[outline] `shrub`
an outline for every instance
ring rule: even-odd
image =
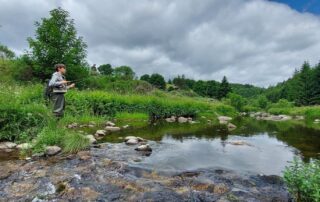
[[[309,163],[305,163],[295,158],[292,165],[288,166],[284,172],[284,179],[288,187],[289,191],[292,195],[297,201],[311,201],[320,202],[320,160],[314,160]]]
[[[230,93],[229,92],[228,97],[230,100],[230,102],[231,106],[232,106],[239,111],[243,111],[243,108],[246,103],[246,100],[241,96],[237,94],[233,93]]]
[[[84,149],[88,147],[90,143],[89,144],[89,140],[82,135],[81,134],[73,133],[69,133],[64,137],[62,145],[63,145],[63,151],[67,153],[75,153]]]

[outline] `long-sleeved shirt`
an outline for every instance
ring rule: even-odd
[[[62,84],[62,81],[66,80],[65,79],[63,75],[59,72],[54,72],[56,73],[53,73],[51,80],[49,82],[49,86],[52,87],[53,87],[53,92],[63,93],[67,91],[67,86],[66,84]]]

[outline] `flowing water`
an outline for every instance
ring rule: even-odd
[[[295,156],[308,161],[313,158],[320,158],[320,131],[308,128],[300,124],[294,124],[290,122],[281,122],[259,121],[248,119],[240,119],[233,121],[238,127],[235,131],[229,132],[224,127],[210,126],[204,128],[198,124],[193,125],[187,124],[160,124],[130,131],[130,130],[107,136],[104,140],[108,142],[119,143],[123,141],[121,138],[129,135],[138,136],[146,139],[156,141],[151,143],[153,150],[152,154],[138,162],[134,162],[135,166],[165,171],[177,171],[201,169],[215,169],[219,168],[231,170],[239,172],[246,172],[270,175],[281,175],[284,169]]]

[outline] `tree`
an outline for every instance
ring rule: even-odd
[[[145,81],[150,82],[150,75],[149,74],[145,74],[141,76],[140,79],[141,80]]]
[[[233,93],[230,93],[229,92],[228,97],[230,100],[230,104],[234,107],[239,111],[242,111],[244,106],[245,106],[246,102],[246,100],[241,96],[237,94]]]
[[[308,105],[311,103],[312,93],[312,82],[311,78],[312,78],[311,68],[308,62],[305,62],[302,67],[298,78],[297,93],[298,93],[296,101],[296,104],[301,105]]]
[[[181,89],[186,89],[188,88],[186,80],[184,75],[180,76],[179,74],[178,77],[174,78],[173,81],[172,81],[174,85]]]
[[[99,72],[103,75],[108,75],[108,76],[112,75],[113,71],[113,69],[111,65],[109,64],[102,64],[104,65],[100,65],[98,68]]]
[[[312,83],[312,96],[311,101],[310,99],[311,104],[315,104],[319,105],[320,103],[320,63],[317,63],[319,64],[315,67],[312,78],[313,82]]]
[[[119,66],[121,67],[117,67],[114,69],[114,73],[115,77],[127,80],[132,80],[134,77],[135,76],[135,72],[130,68],[132,67],[126,66]]]
[[[31,51],[32,58],[37,64],[39,69],[34,70],[36,75],[42,79],[48,78],[52,72],[54,65],[58,63],[62,63],[66,65],[68,69],[68,77],[72,76],[74,80],[79,74],[79,72],[86,72],[82,68],[87,65],[85,60],[86,56],[86,44],[81,37],[77,37],[77,32],[74,25],[74,20],[69,18],[69,13],[61,8],[50,10],[50,18],[42,18],[40,22],[35,22],[36,29],[35,38],[28,37],[28,40]]]
[[[219,99],[221,99],[227,96],[228,93],[231,92],[231,88],[227,80],[226,76],[224,76],[221,83],[219,87],[218,98]]]
[[[163,76],[159,74],[155,73],[157,74],[152,74],[149,80],[149,84],[150,83],[156,87],[160,89],[165,90],[166,88],[166,83]]]
[[[0,58],[4,60],[5,59],[11,59],[15,57],[15,53],[8,48],[7,46],[0,44]]]
[[[259,95],[257,99],[257,103],[258,107],[262,109],[266,109],[268,105],[268,100],[265,95]]]

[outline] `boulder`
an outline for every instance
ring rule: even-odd
[[[127,139],[126,144],[130,145],[134,145],[139,143],[139,140],[137,138],[133,138],[128,140]]]
[[[130,139],[137,139],[137,137],[133,136],[128,136],[123,139],[126,141],[128,141]]]
[[[33,146],[29,143],[24,143],[17,145],[16,148],[19,149],[31,149],[32,147]]]
[[[227,123],[229,124],[227,126],[229,131],[233,130],[237,128],[237,126],[231,123]]]
[[[0,149],[12,149],[16,147],[18,145],[12,142],[0,142]]]
[[[169,118],[164,119],[166,120],[166,122],[172,123],[176,121],[176,117],[173,116]]]
[[[218,119],[220,124],[229,124],[227,123],[233,119],[231,117],[223,116],[219,116]]]
[[[104,130],[97,130],[95,134],[95,136],[99,136],[97,137],[101,136],[105,136],[106,135],[106,131]]]
[[[98,142],[97,141],[93,135],[88,135],[84,136],[88,139],[89,139],[90,144],[94,144]]]
[[[122,129],[120,127],[108,126],[106,126],[105,130],[107,131],[116,132],[114,131],[119,131]]]
[[[47,146],[45,150],[45,154],[49,156],[55,155],[59,153],[61,150],[61,148],[57,146]]]
[[[78,123],[72,123],[68,125],[67,128],[71,129],[72,128],[77,128],[78,127]]]
[[[146,151],[151,152],[152,150],[152,148],[147,144],[143,145],[141,145],[134,149],[137,151]]]
[[[121,127],[124,129],[126,129],[130,127],[129,125],[125,125]]]
[[[178,120],[179,123],[184,123],[188,122],[188,118],[183,117],[179,117]]]
[[[106,126],[109,126],[114,127],[116,124],[110,121],[107,121],[106,124]]]

